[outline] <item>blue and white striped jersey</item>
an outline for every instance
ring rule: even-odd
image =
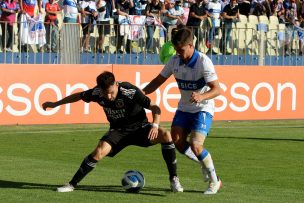
[[[176,80],[179,89],[181,94],[181,98],[178,105],[178,110],[185,112],[194,113],[201,111],[205,111],[210,113],[212,116],[214,113],[214,100],[212,99],[203,101],[199,103],[193,103],[189,102],[192,92],[198,92],[202,93],[208,90],[209,88],[206,83],[217,80],[218,78],[211,60],[208,56],[195,50],[193,55],[188,64],[184,64],[182,60],[177,56],[173,56],[165,66],[160,74],[164,77],[169,78],[173,74]]]

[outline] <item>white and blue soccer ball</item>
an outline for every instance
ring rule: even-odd
[[[122,185],[123,188],[128,192],[136,193],[140,191],[144,186],[145,184],[145,180],[144,176],[141,172],[134,170],[130,170],[126,172],[125,172],[123,176],[121,181]]]

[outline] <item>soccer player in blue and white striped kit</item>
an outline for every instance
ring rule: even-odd
[[[172,40],[175,49],[177,54],[170,59],[158,76],[151,81],[143,90],[145,94],[149,94],[155,91],[160,86],[173,74],[177,83],[181,94],[181,98],[171,126],[171,131],[172,137],[178,151],[184,154],[190,158],[198,161],[201,165],[205,180],[209,181],[209,185],[203,194],[216,194],[221,187],[222,183],[216,174],[214,165],[210,154],[204,146],[204,142],[210,129],[214,112],[214,98],[220,94],[221,90],[216,72],[213,64],[209,57],[204,54],[197,51],[193,44],[193,34],[189,28],[182,28],[177,31]],[[186,139],[190,135],[189,143]]]

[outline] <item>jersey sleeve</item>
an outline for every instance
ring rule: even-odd
[[[129,87],[127,88],[133,89],[134,93],[134,94],[132,97],[130,93],[129,95],[126,97],[128,97],[141,106],[146,109],[148,109],[150,106],[151,101],[150,98],[143,94],[143,92],[137,87],[136,86],[129,83],[127,83]],[[131,93],[133,91],[128,91]]]
[[[160,75],[166,78],[168,78],[172,75],[172,71],[173,63],[174,60],[172,60],[172,56],[171,58],[168,62],[164,67],[160,73]]]
[[[218,77],[215,71],[214,65],[209,57],[205,57],[204,61],[203,62],[204,71],[203,73],[205,80],[207,83],[210,82],[214,81],[218,79]]]
[[[100,88],[96,88],[95,86],[95,88],[87,90],[82,92],[80,96],[81,96],[81,99],[85,102],[89,103],[90,102],[97,102],[99,97],[100,97],[101,91],[101,89]]]

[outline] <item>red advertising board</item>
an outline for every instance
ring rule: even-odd
[[[130,82],[142,88],[155,77],[159,74],[163,66],[157,65],[106,65],[102,64],[98,65],[2,65],[0,68],[0,125],[13,124],[43,124],[66,123],[107,123],[106,119],[102,109],[96,104],[87,104],[80,102],[62,106],[44,111],[41,107],[41,103],[48,100],[55,101],[73,93],[91,88],[96,84],[96,77],[102,72],[106,70],[111,71],[115,74],[117,80]],[[217,71],[222,89],[222,95],[216,98],[216,107],[215,120],[249,120],[272,119],[304,119],[304,67],[286,67],[236,66],[216,66]],[[159,104],[162,110],[162,121],[171,121],[177,106],[180,95],[173,77],[170,77],[158,90],[149,96],[154,101]]]

